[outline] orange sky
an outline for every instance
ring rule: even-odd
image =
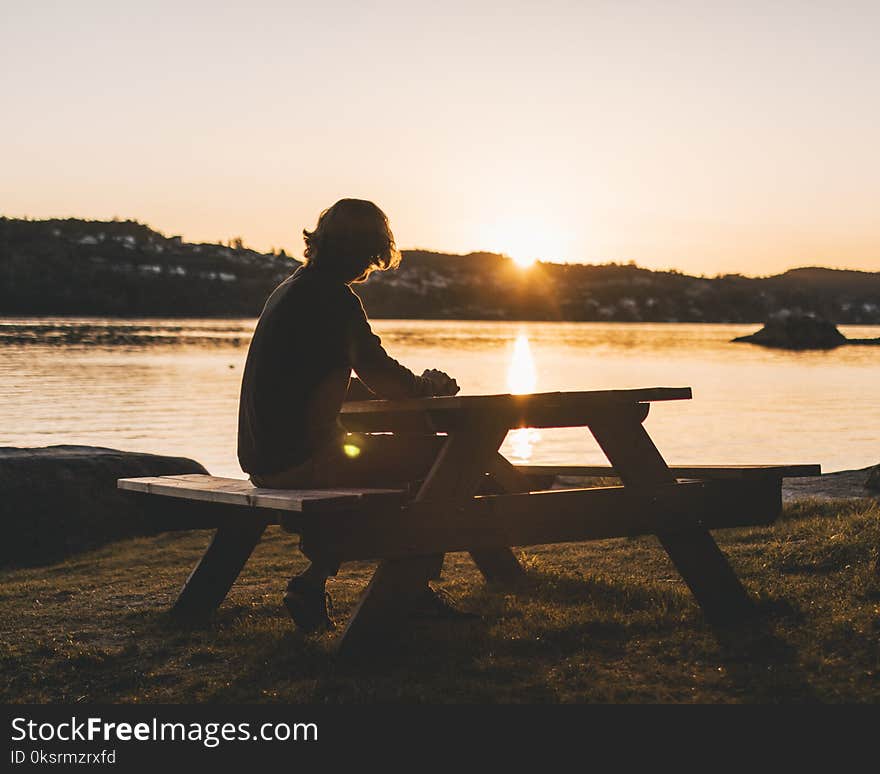
[[[191,240],[214,241],[240,235],[252,247],[301,253],[300,229],[313,225],[317,212],[342,196],[372,198],[388,212],[401,246],[462,252],[484,249],[555,260],[626,261],[693,272],[767,274],[804,264],[880,270],[880,102],[878,95],[880,6],[877,2],[479,2],[271,2],[227,3],[159,0],[137,7],[107,0],[60,3],[35,0],[4,11],[4,45],[0,50],[4,121],[0,122],[0,212],[13,216],[131,217]]]

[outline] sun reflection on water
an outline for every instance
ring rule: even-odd
[[[512,355],[507,374],[507,387],[512,394],[522,394],[534,392],[537,384],[537,374],[528,336],[525,332],[520,332],[515,341]]]
[[[528,335],[521,331],[516,338],[507,374],[507,387],[511,394],[524,394],[534,392],[537,385],[537,372]],[[534,445],[540,440],[540,432],[534,428],[520,428],[510,431],[507,437],[507,441],[511,450],[510,457],[512,462],[524,463],[529,461],[532,457]]]

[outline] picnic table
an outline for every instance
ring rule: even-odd
[[[212,611],[220,604],[267,526],[274,523],[300,534],[300,548],[313,562],[379,561],[342,635],[341,646],[352,650],[373,641],[409,613],[428,581],[439,577],[445,552],[467,551],[488,581],[513,584],[524,572],[511,547],[655,534],[712,625],[734,623],[752,612],[752,601],[711,535],[710,529],[772,523],[781,511],[781,478],[820,473],[818,465],[691,466],[670,469],[643,425],[652,402],[691,399],[691,388],[642,389],[364,401],[345,403],[339,419],[352,432],[436,433],[446,438],[430,472],[414,491],[379,489],[292,490],[258,489],[246,481],[197,475],[119,480],[119,488],[192,501],[192,519],[179,527],[216,526],[215,537],[175,603],[175,610],[188,615]],[[509,430],[524,427],[587,427],[609,460],[609,466],[515,466],[498,452]],[[612,475],[620,478],[621,486],[545,489],[554,475]]]

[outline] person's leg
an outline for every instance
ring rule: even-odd
[[[253,484],[262,487],[284,489],[329,488],[405,488],[426,477],[446,439],[442,436],[415,434],[347,434],[341,442],[335,440],[321,449],[307,463],[275,474],[251,477]],[[283,601],[298,628],[308,631],[334,627],[327,605],[326,580],[337,573],[340,566],[312,562],[301,574],[290,578]],[[438,615],[449,614],[452,609],[426,588],[425,607]]]
[[[341,444],[329,448],[315,460],[315,480],[320,488],[412,488],[427,477],[447,439],[443,436],[411,433],[381,434],[366,434],[352,433],[346,435]],[[412,612],[413,616],[452,619],[468,619],[478,617],[458,610],[447,593],[436,590],[426,585]]]
[[[339,568],[338,564],[326,564],[311,562],[305,570],[289,580],[283,600],[284,604],[297,627],[305,631],[312,631],[334,628],[335,624],[328,611],[326,584],[328,577],[335,576]],[[317,488],[314,475],[315,465],[314,460],[310,460],[302,465],[272,474],[251,476],[251,481],[255,486],[276,489],[306,489]]]

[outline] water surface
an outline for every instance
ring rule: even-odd
[[[654,404],[645,425],[669,463],[738,464],[785,462],[820,462],[827,471],[880,463],[879,348],[851,346],[827,352],[784,352],[729,342],[732,337],[756,330],[754,325],[499,322],[378,320],[373,324],[391,354],[417,372],[429,367],[443,368],[457,378],[464,394],[690,385],[695,399]],[[0,446],[41,446],[69,442],[193,457],[215,474],[242,476],[235,454],[238,390],[253,320],[127,320],[0,319],[0,377],[5,388],[0,409]],[[605,458],[585,429],[525,430],[510,433],[502,450],[515,462],[605,464]],[[849,337],[880,337],[880,327],[842,327]]]

